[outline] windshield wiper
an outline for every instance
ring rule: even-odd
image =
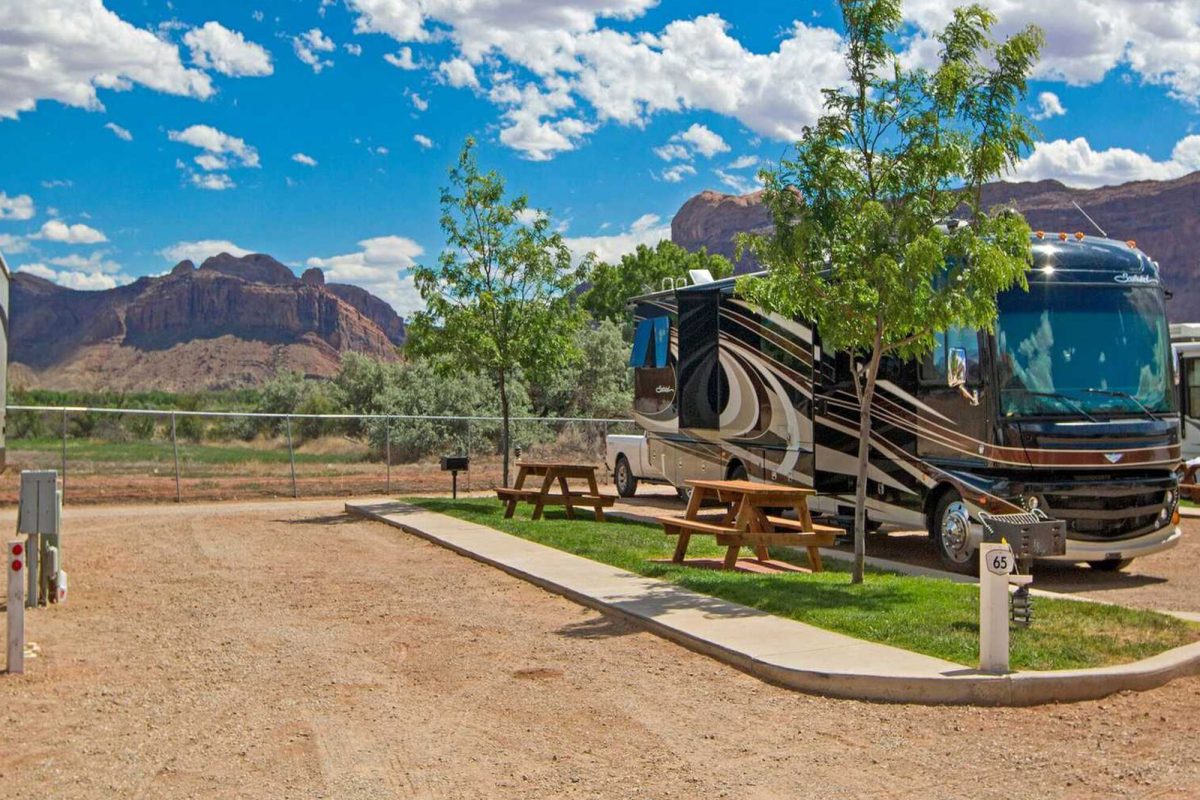
[[[1135,404],[1151,419],[1157,421],[1159,418],[1145,405],[1132,394],[1121,390],[1106,390],[1090,388],[1080,390],[1087,393],[1118,397],[1124,398],[1130,400]]]
[[[1058,400],[1068,407],[1085,417],[1092,422],[1099,422],[1099,420],[1092,416],[1080,403],[1061,393],[1055,392],[1033,391],[1022,387],[1018,388],[1006,389],[1006,391],[1015,391],[1038,397],[1046,397]]]

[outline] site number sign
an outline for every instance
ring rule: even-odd
[[[997,550],[988,554],[986,558],[986,564],[987,568],[992,574],[1001,575],[1009,575],[1012,571],[1012,556],[1011,551],[1005,550]]]

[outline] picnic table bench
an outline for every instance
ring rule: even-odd
[[[823,570],[819,547],[832,546],[841,528],[813,523],[806,500],[816,492],[808,488],[746,481],[690,480],[685,482],[693,490],[684,516],[658,516],[666,535],[679,537],[671,560],[682,563],[692,535],[713,535],[718,545],[728,548],[723,563],[724,569],[734,569],[741,547],[753,547],[759,562],[768,560],[768,546],[792,546],[805,548],[813,572]],[[727,506],[726,511],[718,516],[701,517],[699,511],[707,498]],[[792,508],[798,518],[792,519],[769,513],[777,508]]]
[[[603,508],[613,505],[615,498],[599,494],[596,478],[596,465],[559,462],[541,462],[523,461],[517,463],[518,473],[513,488],[497,487],[496,492],[499,499],[506,504],[505,518],[511,518],[519,501],[534,504],[532,519],[539,520],[546,505],[564,505],[568,518],[575,519],[574,507],[592,507],[596,521],[604,521]],[[589,490],[582,492],[570,489],[569,480],[585,480]],[[525,488],[525,479],[531,476],[543,478],[540,488]],[[555,493],[550,490],[557,483],[561,492]]]

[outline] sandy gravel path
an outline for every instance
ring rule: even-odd
[[[0,796],[216,798],[711,797],[1197,797],[1200,790],[1200,679],[1185,680],[1146,694],[1117,696],[1097,703],[1030,709],[922,708],[830,700],[784,691],[382,525],[346,520],[337,501],[70,511],[66,549],[73,590],[68,605],[31,614],[30,636],[44,652],[25,676],[0,676]]]

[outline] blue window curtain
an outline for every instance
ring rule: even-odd
[[[641,368],[645,366],[651,339],[653,319],[644,319],[639,321],[635,329],[633,348],[628,366],[635,368]]]
[[[654,364],[656,368],[665,368],[668,362],[670,321],[667,316],[654,318]]]

